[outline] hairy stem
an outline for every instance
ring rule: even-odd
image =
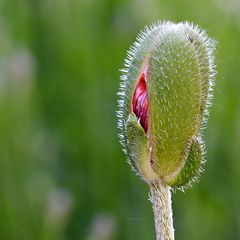
[[[155,222],[156,238],[158,240],[174,240],[174,232],[173,225],[171,197],[171,188],[161,181],[157,181],[155,182],[150,184],[151,198],[152,203],[153,207],[154,217]]]

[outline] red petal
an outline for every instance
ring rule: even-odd
[[[132,110],[135,114],[141,125],[146,133],[147,133],[148,127],[148,101],[147,84],[146,79],[147,69],[147,65],[141,74],[136,86],[133,96],[132,103]]]

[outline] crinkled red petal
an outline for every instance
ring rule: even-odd
[[[141,125],[146,133],[147,133],[148,127],[148,95],[147,88],[146,73],[147,75],[146,67],[141,74],[136,86],[133,96],[132,101],[132,110],[135,114]]]

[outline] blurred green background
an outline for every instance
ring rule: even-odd
[[[217,49],[217,77],[215,89],[215,96],[210,119],[205,135],[207,146],[207,163],[200,182],[184,193],[178,191],[173,196],[174,220],[176,239],[235,239],[240,239],[240,92],[240,4],[239,0],[206,0],[200,1],[182,0],[21,0],[0,0],[0,240],[62,240],[148,240],[155,238],[152,209],[149,200],[148,186],[135,175],[126,161],[118,141],[115,115],[120,72],[128,48],[132,43],[140,29],[156,20],[191,21],[208,30],[208,34],[219,42]]]

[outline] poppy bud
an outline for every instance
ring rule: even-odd
[[[149,183],[159,180],[172,187],[181,187],[189,185],[199,174],[204,158],[204,144],[202,139],[201,130],[206,124],[209,106],[211,102],[213,81],[215,76],[213,53],[215,46],[214,41],[207,37],[206,33],[195,26],[186,22],[177,24],[169,22],[165,22],[152,25],[139,34],[136,41],[129,50],[120,84],[118,120],[121,142],[128,157],[135,170]]]

